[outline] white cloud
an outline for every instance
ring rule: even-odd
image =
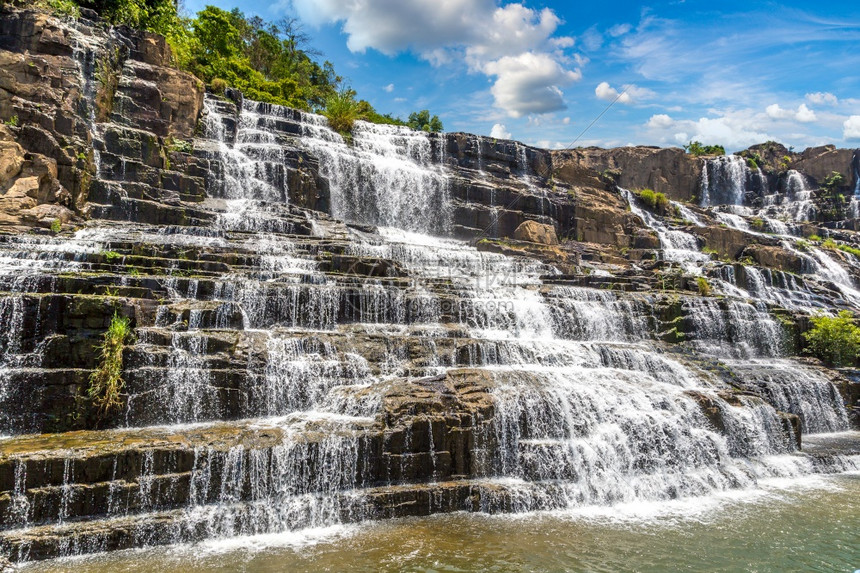
[[[766,112],[767,116],[773,119],[793,119],[800,122],[807,123],[816,121],[817,117],[814,111],[810,109],[804,104],[800,104],[796,111],[785,109],[775,103],[766,107]]]
[[[570,117],[565,117],[562,119],[562,123],[565,125],[569,125],[571,120]]]
[[[628,33],[632,28],[631,24],[623,23],[612,26],[608,31],[608,34],[613,37],[618,37]]]
[[[754,144],[776,139],[776,138],[764,132],[757,131],[755,125],[751,125],[748,117],[744,114],[727,114],[721,117],[713,118],[701,118],[696,121],[683,122],[685,129],[692,133],[689,140],[697,140],[707,144],[720,144],[730,149],[739,149],[748,147]]]
[[[807,107],[806,104],[800,104],[797,111],[794,116],[797,121],[807,123],[816,121],[817,119],[815,112]]]
[[[544,113],[564,108],[560,87],[580,78],[579,68],[569,69],[569,61],[578,61],[563,52],[574,45],[574,38],[555,35],[561,20],[551,9],[533,10],[518,2],[499,5],[495,0],[347,0],[292,0],[301,19],[313,25],[340,22],[347,37],[347,47],[354,52],[363,52],[371,48],[390,55],[409,50],[436,66],[464,60],[470,72],[496,77],[492,90],[496,105],[515,118],[528,113]],[[535,64],[539,69],[525,71],[522,64]]]
[[[833,94],[829,92],[816,92],[814,93],[807,93],[805,96],[806,100],[813,104],[822,105],[836,105],[839,101],[837,97]]]
[[[853,115],[843,122],[843,138],[846,140],[860,140],[860,115]]]
[[[490,133],[490,137],[498,139],[511,139],[512,134],[506,128],[504,124],[497,123],[493,125]]]
[[[646,126],[650,128],[661,129],[666,129],[672,127],[676,122],[669,116],[665,114],[656,114],[651,116],[646,125]]]
[[[595,94],[599,99],[612,102],[616,102],[624,104],[631,104],[638,100],[647,99],[656,95],[652,90],[645,88],[641,88],[633,84],[628,85],[624,91],[620,93],[616,88],[611,87],[608,82],[601,82],[595,89]]]
[[[391,83],[382,88],[385,92],[390,93],[394,91],[394,85],[395,84]]]
[[[776,103],[770,105],[766,107],[766,112],[768,116],[774,119],[781,119],[789,117],[791,114],[791,112],[782,108]]]
[[[631,99],[627,93],[624,93],[619,96],[619,92],[614,88],[611,87],[609,83],[604,81],[599,84],[595,89],[595,94],[598,99],[609,101],[617,101],[621,103],[630,103]]]
[[[509,56],[487,63],[484,67],[484,72],[497,78],[491,89],[496,105],[506,111],[510,117],[520,117],[529,114],[541,114],[561,110],[566,108],[560,87],[582,79],[579,70],[571,71],[565,69],[549,55],[540,53],[527,52],[517,56]]]

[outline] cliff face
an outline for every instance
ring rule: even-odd
[[[643,189],[648,188],[663,193],[674,200],[685,201],[697,195],[702,172],[703,160],[689,155],[679,148],[663,148],[638,146],[609,149],[603,149],[594,147],[574,149],[556,153],[561,159],[575,162],[600,173],[616,171],[617,185],[630,189]]]
[[[858,395],[854,372],[795,358],[817,310],[860,309],[860,266],[849,251],[800,239],[829,232],[844,247],[858,244],[846,221],[803,220],[808,182],[846,159],[844,151],[812,150],[791,160],[809,171],[774,178],[778,193],[755,192],[724,174],[731,161],[710,168],[739,188],[713,189],[748,203],[731,205],[660,204],[626,191],[647,187],[682,201],[698,191],[707,164],[676,149],[634,148],[553,152],[461,133],[433,134],[359,123],[350,143],[331,131],[322,117],[244,99],[236,91],[217,98],[192,77],[170,67],[171,52],[160,37],[85,21],[63,22],[37,12],[4,8],[0,17],[0,188],[0,490],[0,553],[18,560],[363,520],[461,510],[518,511],[568,507],[570,503],[693,495],[686,474],[706,475],[699,488],[751,487],[759,476],[747,473],[750,460],[780,455],[825,472],[849,466],[838,452],[803,458],[802,434],[845,430]],[[104,333],[123,317],[133,332],[122,347],[120,408],[101,409],[89,376],[103,365]],[[652,484],[639,491],[623,489],[632,483]]]
[[[21,227],[35,223],[48,228],[56,219],[65,224],[87,213],[90,188],[101,167],[102,152],[107,152],[105,160],[110,162],[110,146],[133,142],[127,152],[164,170],[169,161],[164,138],[191,139],[202,107],[203,86],[196,78],[170,67],[170,52],[163,37],[127,29],[111,29],[86,19],[64,24],[43,13],[2,7],[0,13],[0,113],[7,125],[1,136],[8,146],[9,165],[4,168],[4,201],[5,225]],[[160,181],[153,181],[150,187],[158,189]]]

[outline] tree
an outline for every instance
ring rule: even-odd
[[[688,144],[683,146],[684,150],[695,156],[708,155],[724,155],[725,151],[724,147],[720,145],[704,145],[698,141],[690,141]]]
[[[430,111],[426,109],[419,112],[412,112],[408,118],[407,124],[411,129],[420,130],[431,132],[439,132],[443,130],[443,125],[440,119],[436,115],[430,116]]]

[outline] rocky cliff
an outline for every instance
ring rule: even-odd
[[[797,358],[813,314],[860,306],[850,204],[831,207],[817,183],[834,166],[847,171],[845,150],[806,150],[770,175],[739,158],[708,162],[674,149],[634,148],[553,152],[461,133],[431,134],[359,122],[350,143],[329,129],[323,117],[252,101],[229,89],[225,98],[206,93],[196,78],[172,68],[170,50],[160,37],[83,20],[65,22],[36,11],[2,8],[0,23],[0,256],[0,552],[18,560],[444,511],[523,511],[637,499],[659,500],[752,485],[762,476],[851,470],[856,461],[842,452],[803,452],[803,434],[846,431],[858,396],[854,369],[830,370],[813,358]],[[105,409],[90,377],[105,365],[106,332],[125,318],[132,333],[120,341],[118,406]],[[663,202],[638,192],[645,186],[677,200]],[[701,191],[738,202],[703,204]],[[840,215],[823,221],[812,215],[826,207]]]

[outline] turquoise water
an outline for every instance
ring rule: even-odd
[[[26,567],[23,571],[128,572],[160,571],[193,572],[299,572],[304,571],[395,572],[512,572],[516,571],[649,572],[665,571],[756,572],[821,571],[851,573],[860,568],[860,473],[767,482],[755,491],[731,492],[701,499],[513,516],[457,514],[366,524],[297,533],[206,542],[196,545],[129,551],[77,559],[55,561]]]

